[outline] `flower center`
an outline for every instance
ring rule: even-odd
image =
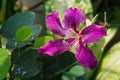
[[[69,31],[72,32],[73,35],[68,36],[68,35],[65,36],[63,42],[68,49],[70,50],[77,47],[80,41],[81,39],[82,41],[82,34],[79,33],[81,32],[76,32],[73,30]],[[71,41],[70,42],[70,40],[71,40]]]
[[[80,32],[77,34],[77,38],[80,40],[82,40],[82,34],[80,34]]]

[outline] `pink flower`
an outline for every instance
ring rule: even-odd
[[[59,17],[58,18],[58,13],[55,11],[51,14],[46,17],[46,22],[48,26],[48,27],[52,32],[61,37],[60,39],[54,40],[49,41],[46,45],[40,47],[38,50],[39,53],[46,54],[50,56],[52,56],[64,53],[65,51],[70,50],[74,48],[76,48],[76,52],[75,56],[78,61],[79,62],[84,66],[90,69],[96,68],[98,65],[97,61],[91,50],[84,45],[89,44],[95,42],[99,40],[108,33],[107,32],[105,28],[105,27],[99,25],[93,24],[89,26],[88,26],[80,32],[79,30],[78,32],[78,28],[80,24],[81,23],[85,24],[87,16],[83,14],[82,10],[80,9],[74,8],[70,8],[65,12],[64,17],[64,19],[61,23]]]

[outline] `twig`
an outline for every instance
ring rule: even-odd
[[[44,1],[42,1],[37,4],[26,10],[28,11],[33,9],[36,8],[42,4],[44,4]]]

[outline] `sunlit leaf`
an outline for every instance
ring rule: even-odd
[[[53,40],[53,37],[49,36],[42,36],[38,38],[35,40],[35,42],[33,48],[37,49],[41,46],[45,45],[48,41]]]
[[[10,58],[8,53],[6,49],[0,48],[0,80],[3,80],[7,74],[10,67]]]
[[[25,40],[29,39],[32,35],[33,31],[31,27],[27,26],[22,26],[24,27],[19,28],[16,33],[16,37],[19,42],[25,41]]]
[[[108,30],[107,28],[107,36],[105,36],[105,44],[103,45],[107,45],[110,40],[114,37],[118,29],[116,28],[113,27],[115,26],[111,26]]]
[[[107,54],[103,60],[101,66],[100,70],[98,71],[100,71],[97,76],[96,80],[119,80],[120,78],[119,74],[120,76],[120,42],[116,44],[105,54]]]

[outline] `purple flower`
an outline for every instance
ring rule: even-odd
[[[61,37],[60,39],[54,40],[49,41],[46,45],[40,47],[38,50],[39,53],[46,54],[50,56],[52,56],[64,53],[65,51],[70,50],[74,48],[76,48],[76,52],[75,56],[78,61],[79,62],[84,66],[90,69],[96,68],[98,65],[97,61],[91,50],[88,48],[84,46],[86,45],[95,42],[99,40],[108,33],[107,32],[105,28],[105,27],[99,25],[93,24],[89,26],[88,26],[80,32],[79,30],[78,32],[78,28],[80,24],[81,23],[85,24],[87,16],[83,14],[82,10],[80,9],[74,8],[70,8],[65,12],[64,17],[64,19],[61,23],[59,17],[58,18],[58,13],[55,11],[51,14],[46,17],[46,22],[48,26],[48,27],[52,32]]]

